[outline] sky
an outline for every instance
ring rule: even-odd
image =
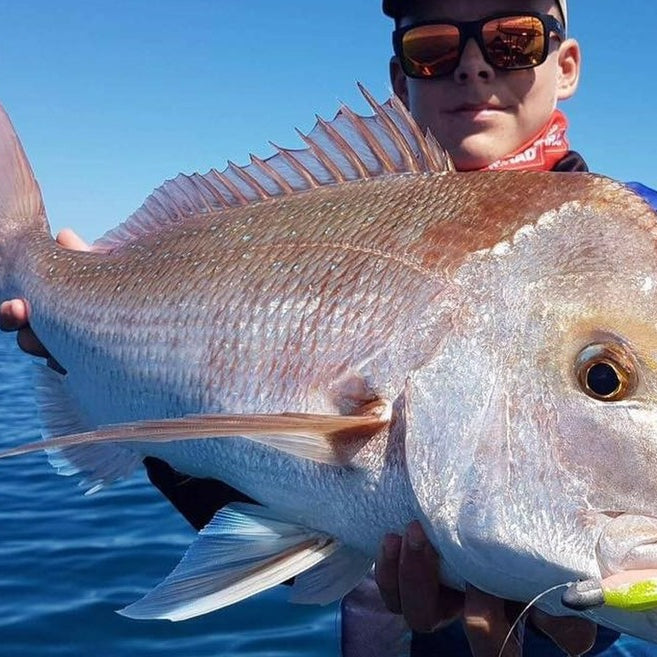
[[[368,109],[355,87],[359,80],[381,101],[389,95],[388,65],[392,22],[381,14],[381,0],[155,0],[0,0],[0,100],[12,118],[41,186],[53,231],[69,225],[90,241],[129,216],[156,186],[179,173],[223,169],[228,159],[245,164],[251,152],[264,158],[273,153],[269,140],[289,148],[302,145],[293,129],[310,130],[316,113],[330,119],[343,101],[363,114]],[[628,0],[621,6],[611,0],[570,0],[570,33],[580,41],[584,53],[583,76],[577,96],[561,105],[570,120],[570,145],[584,155],[591,169],[621,180],[637,180],[657,188],[657,87],[655,57],[657,1]]]

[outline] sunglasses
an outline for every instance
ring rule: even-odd
[[[486,62],[497,69],[510,71],[532,68],[541,65],[547,58],[550,33],[556,34],[562,41],[565,37],[565,29],[554,16],[532,12],[496,14],[474,21],[439,20],[423,22],[400,28],[393,32],[393,47],[405,74],[410,77],[424,79],[436,78],[449,75],[458,67],[465,46],[469,39],[474,39],[478,45]]]

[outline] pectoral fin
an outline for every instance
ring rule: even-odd
[[[388,400],[382,400],[370,403],[362,407],[357,414],[347,416],[335,415],[287,413],[279,414],[230,415],[226,414],[193,415],[172,419],[154,420],[105,426],[93,431],[69,435],[24,445],[0,453],[0,459],[43,450],[69,448],[74,446],[110,443],[139,443],[210,439],[225,437],[244,437],[299,457],[334,465],[346,465],[367,440],[384,428],[390,422],[392,406]]]
[[[227,606],[281,583],[318,564],[338,550],[341,546],[332,537],[283,520],[264,507],[246,504],[234,504],[219,511],[206,528],[202,530],[181,561],[166,579],[142,599],[120,611],[122,615],[138,619],[165,619],[176,621],[195,617]]]

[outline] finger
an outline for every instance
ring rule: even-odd
[[[48,358],[50,354],[41,343],[29,327],[20,330],[18,334],[17,341],[20,348],[31,355]]]
[[[511,624],[507,617],[505,609],[505,601],[485,593],[468,584],[465,596],[463,620],[465,632],[472,652],[473,657],[497,657],[509,631]],[[501,653],[502,657],[518,657],[522,654],[521,647],[514,633],[509,639],[503,652]]]
[[[565,652],[570,655],[582,655],[589,651],[595,642],[597,629],[595,624],[583,618],[571,617],[554,617],[534,608],[530,613],[530,618],[534,626],[549,637]]]
[[[393,534],[387,534],[383,539],[379,553],[375,563],[375,580],[378,586],[382,598],[388,610],[399,615],[402,611],[399,594],[399,557],[402,540],[400,536]]]
[[[90,251],[91,247],[71,229],[65,228],[60,231],[56,236],[56,240],[62,247],[73,250],[84,251]]]
[[[27,324],[28,318],[28,312],[26,303],[20,299],[14,299],[0,303],[0,329],[4,331],[13,331],[22,328]]]
[[[408,527],[402,541],[399,564],[399,585],[400,599],[403,615],[411,628],[419,632],[429,632],[435,630],[442,624],[454,618],[459,613],[462,602],[458,593],[440,586],[439,575],[439,559],[435,550],[428,540],[419,522],[414,521]]]

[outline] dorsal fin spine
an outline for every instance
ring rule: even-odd
[[[227,200],[223,195],[220,190],[213,185],[203,176],[199,174],[193,174],[199,178],[199,183],[203,185],[204,189],[210,192],[212,198],[216,200],[223,208],[227,208],[231,207]]]
[[[370,173],[357,153],[348,143],[341,134],[322,118],[318,116],[317,119],[318,124],[339,147],[344,155],[355,169],[359,178],[366,178],[370,177]]]
[[[171,181],[173,185],[177,188],[182,196],[187,199],[192,209],[195,205],[195,200],[189,195],[188,191],[183,183],[183,180],[191,182],[190,177],[184,176],[179,175]],[[185,212],[183,207],[178,203],[175,204],[178,208],[178,212],[180,216],[184,216]],[[193,185],[193,181],[191,184]]]
[[[408,171],[416,173],[420,171],[417,160],[412,149],[401,130],[388,114],[367,91],[365,93],[363,87],[364,96],[376,114],[386,126],[391,134],[394,138],[406,165]],[[399,101],[404,110],[404,118],[407,111],[403,104]],[[397,97],[393,97],[392,101],[397,100]],[[400,107],[395,107],[398,111]]]
[[[413,136],[419,143],[424,143],[424,137],[419,127],[412,118],[408,110],[398,97],[394,96],[392,99],[393,108],[406,119],[407,124],[410,129]],[[418,171],[421,171],[418,164],[417,159],[413,156],[413,152],[406,138],[395,124],[395,128],[401,134],[401,138],[408,147],[407,151],[410,165],[411,159]],[[431,151],[425,148],[425,157],[429,156],[430,160],[427,164],[430,166],[436,166],[436,163],[431,156]]]
[[[293,188],[285,178],[269,164],[261,159],[252,154],[250,157],[252,163],[257,167],[278,185],[282,193],[286,194],[290,194],[294,192]]]
[[[162,202],[159,197],[164,193],[162,188],[158,188],[152,193],[151,197],[156,204],[160,207],[167,220],[167,223],[177,218],[177,214],[172,214],[171,210],[174,209],[174,210],[178,209],[174,206],[173,208],[165,202]],[[169,197],[165,197],[165,201],[170,199]]]
[[[244,182],[252,188],[255,193],[259,196],[261,200],[265,200],[271,196],[263,186],[253,177],[242,168],[236,165],[232,162],[228,160],[228,166],[230,170]]]
[[[201,199],[205,209],[208,213],[213,211],[213,207],[211,205],[208,201],[204,193],[207,188],[204,184],[203,185],[204,181],[203,177],[196,173],[193,173],[188,179],[190,183],[194,188],[197,192],[200,199]]]
[[[395,173],[395,168],[394,163],[377,138],[372,133],[369,129],[366,123],[361,120],[352,110],[345,105],[341,110],[349,119],[358,133],[362,136],[364,140],[380,162],[384,171],[391,173]]]
[[[236,184],[231,181],[227,176],[213,168],[210,172],[211,175],[231,193],[236,200],[238,205],[244,205],[248,204],[249,200],[243,193]]]
[[[157,217],[157,222],[160,224],[167,224],[171,222],[171,218],[166,208],[154,193],[147,199],[145,205],[147,206],[147,210],[152,217]],[[128,222],[124,223],[127,227]]]
[[[310,170],[303,165],[298,159],[293,156],[289,149],[286,149],[277,145],[272,142],[270,144],[277,149],[278,153],[284,157],[284,158],[290,165],[306,182],[311,188],[316,188],[320,186],[320,183]]]
[[[394,98],[380,105],[363,86],[358,86],[374,112],[373,116],[360,116],[344,106],[329,123],[317,115],[315,126],[308,135],[300,135],[307,146],[302,150],[293,150],[275,146],[278,152],[264,160],[251,155],[251,163],[243,167],[230,162],[222,173],[213,168],[206,174],[181,175],[154,191],[139,209],[120,226],[110,231],[93,246],[97,249],[108,251],[173,224],[210,214],[214,216],[227,209],[281,196],[299,193],[329,184],[341,184],[360,179],[364,180],[393,173],[445,172],[454,169],[449,156],[430,134],[424,135],[400,100]]]
[[[451,157],[444,147],[439,143],[431,131],[428,129],[425,137],[428,147],[428,151],[431,155],[432,159],[431,163],[433,168],[435,165],[435,170],[456,171],[456,168]]]
[[[309,136],[303,134],[299,129],[295,129],[297,133],[301,138],[309,147],[318,159],[333,177],[334,181],[337,183],[341,183],[346,182],[346,179],[339,168],[325,151]]]

